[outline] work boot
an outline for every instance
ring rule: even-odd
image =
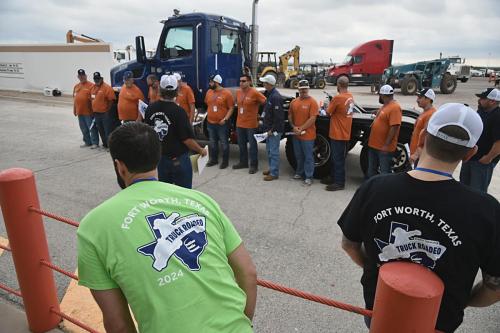
[[[272,181],[278,179],[278,176],[274,176],[269,174],[267,175],[262,179],[265,181]]]
[[[94,144],[89,148],[92,149],[96,149],[100,146]]]
[[[325,190],[330,191],[334,191],[343,190],[345,187],[345,185],[338,184],[332,183],[334,184],[330,184],[325,187]]]
[[[236,169],[241,169],[248,168],[248,164],[244,164],[240,162],[240,163],[234,165],[233,164],[232,169],[238,170]]]
[[[209,160],[206,165],[206,167],[210,167],[218,164],[219,163],[215,160]]]
[[[266,176],[269,175],[270,175],[270,171],[269,170],[265,170],[261,173]]]
[[[311,186],[313,182],[312,179],[305,179],[303,183],[303,186]]]
[[[250,166],[249,171],[248,170],[249,174],[255,174],[257,172],[258,168],[257,166]]]
[[[222,161],[222,162],[219,167],[220,169],[224,169],[228,167],[228,161]]]

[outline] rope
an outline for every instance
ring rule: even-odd
[[[372,316],[372,311],[362,308],[348,304],[336,301],[320,296],[305,292],[295,289],[287,287],[282,286],[269,281],[257,279],[257,284],[263,287],[271,289],[288,294],[315,302],[334,307],[351,312],[359,314],[370,317]]]
[[[7,251],[12,252],[11,248],[9,246],[5,245],[5,246],[1,244],[0,243],[0,248]]]
[[[29,207],[28,210],[39,214],[56,220],[73,226],[78,227],[80,223],[71,219],[56,215],[34,207]]]
[[[51,263],[43,259],[41,259],[40,262],[42,265],[46,266],[75,280],[78,280],[78,276],[59,267],[54,265]]]
[[[99,332],[95,330],[81,322],[53,308],[51,308],[50,311],[55,314],[56,314],[61,317],[82,328],[87,331],[93,333],[99,333]]]
[[[6,291],[19,297],[23,297],[22,296],[21,292],[15,290],[8,287],[7,286],[0,283],[0,289],[2,289]]]

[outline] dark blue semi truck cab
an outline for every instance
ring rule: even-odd
[[[158,43],[155,55],[151,58],[145,57],[145,48],[143,36],[136,37],[136,47],[137,59],[117,66],[111,69],[111,82],[114,89],[123,86],[123,76],[126,71],[132,71],[136,83],[147,97],[148,90],[146,79],[149,74],[155,74],[159,78],[164,74],[178,72],[194,91],[197,108],[202,106],[210,75],[219,74],[223,77],[223,87],[238,87],[239,79],[245,67],[251,68],[250,38],[251,33],[250,28],[244,23],[227,17],[200,13],[193,13],[181,15],[176,12],[173,16],[162,22],[163,28]]]

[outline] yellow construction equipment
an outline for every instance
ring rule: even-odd
[[[290,86],[290,83],[293,83],[295,88],[299,81],[290,78],[297,75],[299,71],[300,59],[300,46],[296,46],[291,50],[279,56],[279,65],[276,60],[276,52],[259,52],[258,57],[257,77],[259,78],[268,75],[274,76],[279,85],[283,85],[286,87]],[[293,62],[292,66],[289,66],[289,62],[290,58],[293,58]]]
[[[66,33],[66,42],[69,43],[75,43],[75,41],[85,43],[94,43],[103,42],[103,40],[88,36],[83,34],[79,34],[70,30]]]

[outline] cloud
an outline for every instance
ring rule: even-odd
[[[276,51],[279,55],[297,45],[301,46],[301,59],[305,61],[341,61],[350,49],[359,44],[374,39],[394,39],[394,62],[408,62],[438,58],[441,51],[445,55],[460,55],[474,62],[487,60],[500,66],[500,36],[497,32],[500,13],[496,0],[478,0],[473,2],[465,0],[419,0],[377,0],[336,1],[324,0],[260,0],[258,6],[259,50]],[[0,4],[0,43],[45,43],[64,42],[66,31],[71,29],[76,32],[102,39],[113,44],[115,48],[122,48],[129,44],[134,44],[135,35],[144,35],[148,48],[155,48],[162,28],[158,22],[169,17],[175,7],[185,13],[193,11],[215,13],[251,24],[251,1],[210,0],[204,1],[185,0],[174,5],[159,0],[145,1],[94,0],[76,1],[55,0],[34,2],[23,0],[3,0]]]

